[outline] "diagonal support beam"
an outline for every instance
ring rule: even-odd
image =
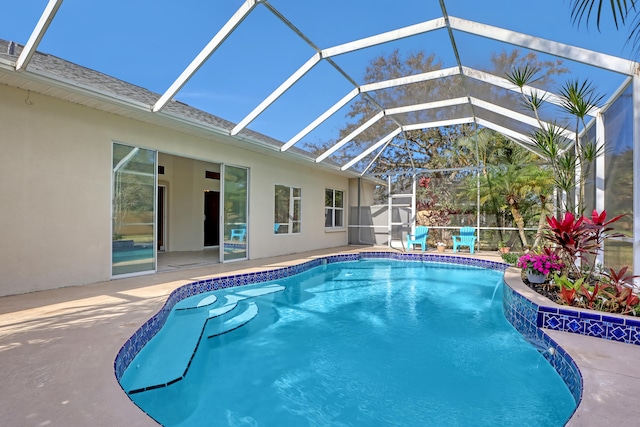
[[[469,98],[472,104],[484,109],[521,122],[536,128],[540,128],[538,121],[534,118],[497,105],[492,103],[488,102],[472,97]],[[573,133],[563,128],[560,133],[565,138],[572,141],[575,141],[575,137]],[[542,122],[543,125],[548,127],[552,125],[546,122]]]
[[[230,133],[231,136],[236,135],[250,123],[267,108],[316,65],[319,63],[322,58],[320,54],[316,53],[273,92],[266,98],[249,114],[239,123],[234,127]]]
[[[305,136],[335,113],[359,94],[379,90],[410,84],[447,77],[460,74],[457,66],[445,69],[439,70],[378,82],[363,85],[355,89],[311,123],[281,147],[281,151],[285,151],[298,142]],[[400,113],[400,111],[392,111],[393,109],[386,112],[387,115]],[[434,108],[432,107],[425,107],[420,109]]]
[[[626,75],[633,75],[637,65],[635,62],[589,50],[525,34],[467,20],[450,16],[449,21],[451,28],[457,30],[487,38],[503,42],[552,55]]]
[[[338,55],[347,53],[396,40],[413,36],[442,28],[446,25],[443,18],[432,20],[354,41],[319,51],[264,100],[248,115],[231,130],[230,136],[235,136],[289,89],[321,60],[326,59],[336,68],[329,58]],[[323,115],[324,119],[319,118],[284,145],[280,151],[285,151],[291,147],[328,117]],[[408,82],[392,84],[393,85],[407,84],[412,79],[416,81],[421,81],[415,77],[404,78]],[[287,25],[300,35],[297,29],[292,28],[291,24],[286,21]],[[376,90],[372,87],[368,90]],[[359,93],[365,92],[359,89]],[[307,41],[306,37],[302,37]]]
[[[528,136],[494,123],[490,121],[479,118],[477,118],[477,124],[484,127],[491,129],[504,135],[517,140],[527,146],[525,148],[532,146],[531,140]]]
[[[367,129],[379,120],[385,115],[382,110],[375,115],[344,138],[332,146],[332,147],[315,159],[316,163],[319,163],[350,141],[358,135]]]
[[[353,99],[361,92],[357,89],[354,89],[327,110],[316,119],[297,134],[281,147],[281,151],[284,152],[301,140],[305,136],[326,120],[332,115],[343,107]]]
[[[496,76],[492,74],[463,66],[462,69],[465,76],[517,93],[521,96],[520,88],[504,78]],[[525,95],[534,93],[546,101],[558,106],[562,106],[562,101],[558,96],[551,92],[546,91],[530,86],[526,85],[522,88]],[[600,112],[600,108],[592,108],[587,114],[595,118]]]
[[[455,125],[473,123],[475,118],[471,117],[466,117],[464,118],[450,119],[441,121],[420,123],[404,126],[402,128],[403,131],[417,130],[434,128],[446,126],[453,126]]]
[[[341,171],[345,171],[380,147],[388,143],[396,136],[402,131],[402,127],[399,127],[363,152],[358,156],[343,166],[341,167]]]
[[[469,97],[459,97],[445,100],[419,104],[410,105],[399,107],[392,108],[385,110],[385,115],[393,115],[426,110],[446,107],[460,105],[469,104]]]
[[[201,67],[207,60],[252,11],[261,0],[246,0],[245,2],[225,24],[174,82],[169,88],[158,100],[152,108],[152,112],[157,112],[164,108],[167,104],[188,81]]]
[[[322,57],[327,58],[343,54],[370,47],[397,40],[440,29],[445,27],[445,22],[443,18],[439,18],[394,30],[369,37],[357,40],[322,50]]]
[[[405,85],[448,77],[461,74],[458,67],[452,67],[450,68],[442,69],[409,76],[372,83],[362,85],[360,88],[362,92],[367,92],[385,89]]]
[[[63,1],[64,0],[50,0],[42,14],[23,50],[16,63],[15,68],[17,72],[25,68],[26,68],[32,57],[35,53],[39,44],[60,7]]]

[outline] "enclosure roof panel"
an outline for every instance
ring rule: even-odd
[[[98,3],[73,0],[38,0],[5,4],[0,19],[0,82],[209,138],[215,136],[230,144],[249,144],[260,149],[342,170],[363,171],[363,161],[378,154],[395,138],[403,138],[406,132],[465,123],[492,129],[527,145],[527,130],[537,127],[530,112],[519,110],[517,99],[523,94],[505,76],[517,64],[537,62],[555,70],[545,78],[524,87],[522,92],[539,94],[551,109],[559,103],[557,94],[562,81],[590,79],[606,101],[618,94],[638,69],[625,27],[616,30],[609,16],[603,16],[600,29],[572,24],[570,2],[543,0],[530,4],[503,0],[472,2],[465,0],[365,0],[306,2],[295,0],[229,0],[222,2],[181,1],[135,2],[120,0]],[[543,121],[564,120],[558,112],[545,113]],[[594,118],[601,109],[595,108],[589,114]]]

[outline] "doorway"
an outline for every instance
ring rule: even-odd
[[[204,247],[211,247],[219,245],[220,227],[219,228],[220,218],[220,193],[217,191],[210,191],[208,190],[204,192]]]

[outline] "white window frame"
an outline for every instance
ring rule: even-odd
[[[295,234],[300,234],[302,230],[302,189],[299,187],[294,187],[282,184],[276,184],[274,188],[274,204],[275,204],[276,187],[284,187],[289,189],[289,203],[287,215],[288,221],[286,222],[278,222],[276,217],[277,213],[274,206],[274,234],[278,235]],[[296,220],[294,216],[296,201],[298,204],[298,217]],[[280,227],[284,225],[287,226],[287,233],[280,231]],[[294,232],[294,224],[298,224],[298,229]],[[279,226],[276,231],[275,225]],[[296,196],[296,191],[299,196]]]
[[[345,191],[336,189],[329,188],[325,188],[324,198],[325,198],[324,208],[325,210],[325,230],[341,230],[345,228],[345,216],[344,212],[345,198]],[[342,206],[337,208],[336,204],[336,193],[338,192],[342,194]],[[341,212],[342,225],[336,226],[335,221],[336,215],[335,217],[336,212]],[[332,191],[331,206],[327,206],[326,201],[326,195],[328,191]],[[326,221],[327,211],[330,211],[331,215],[331,225],[327,227]]]

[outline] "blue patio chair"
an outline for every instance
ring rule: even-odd
[[[468,246],[471,254],[473,254],[476,240],[475,231],[474,227],[467,226],[460,229],[460,235],[452,235],[453,245],[453,252],[456,253],[461,246]]]
[[[420,245],[423,253],[427,249],[427,245],[426,240],[428,236],[429,228],[425,226],[415,226],[415,234],[407,234],[407,249],[412,250],[414,245]]]
[[[246,232],[246,226],[242,226],[242,228],[231,229],[231,231],[230,240],[234,240],[234,238],[236,238],[241,242],[245,240]]]

